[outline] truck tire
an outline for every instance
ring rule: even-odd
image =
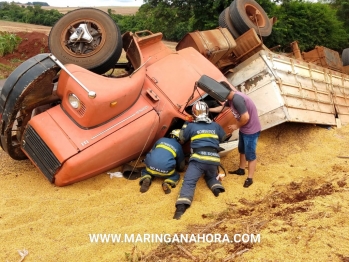
[[[48,42],[50,51],[55,55],[58,60],[64,64],[70,63],[75,64],[98,74],[102,74],[114,67],[120,57],[122,50],[122,40],[120,30],[117,25],[108,14],[100,10],[92,8],[81,8],[69,12],[57,21],[50,31]]]
[[[258,3],[253,0],[234,0],[229,7],[230,16],[235,27],[240,34],[243,34],[252,28],[256,31],[257,35],[264,37],[269,36],[272,31],[272,25],[267,15],[263,9]]]
[[[343,66],[345,66],[349,65],[349,48],[347,48],[343,50],[342,53],[342,58]]]
[[[229,11],[229,7],[228,7],[224,9],[219,16],[219,26],[225,28],[227,28],[233,37],[235,39],[239,37],[240,35],[239,33],[234,26],[231,20]]]
[[[30,120],[34,110],[38,111],[49,108],[52,105],[60,101],[53,91],[54,89],[54,83],[60,68],[50,57],[48,53],[36,55],[24,62],[12,72],[4,84],[1,94],[1,106],[2,120],[0,123],[0,144],[4,151],[12,158],[16,160],[22,160],[27,158],[23,151],[21,150],[22,136],[29,120]]]

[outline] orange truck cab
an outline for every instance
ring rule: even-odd
[[[41,54],[26,61],[13,72],[6,82],[1,92],[0,106],[1,122],[1,146],[12,158],[20,160],[28,157],[47,178],[51,182],[58,186],[65,186],[89,178],[133,160],[147,153],[158,138],[168,135],[173,129],[181,128],[185,121],[192,121],[190,107],[196,100],[223,102],[229,90],[218,82],[228,81],[217,68],[196,50],[190,47],[177,51],[169,49],[162,41],[162,33],[139,36],[132,33],[125,33],[122,38],[123,46],[128,62],[126,72],[122,76],[100,75],[73,63],[63,65],[53,54]],[[229,134],[227,126],[232,120],[233,115],[225,111],[215,118]]]

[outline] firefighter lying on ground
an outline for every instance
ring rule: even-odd
[[[191,204],[193,199],[195,189],[198,181],[203,173],[207,185],[217,198],[221,192],[226,192],[220,181],[216,179],[218,172],[218,167],[220,164],[220,157],[218,153],[220,148],[219,143],[224,141],[226,137],[226,133],[220,125],[212,121],[208,116],[208,107],[206,103],[199,101],[192,106],[192,111],[195,118],[194,122],[186,122],[183,126],[180,132],[179,137],[182,143],[190,140],[192,153],[190,158],[188,167],[184,176],[184,180],[176,204],[176,210],[173,219],[179,219]]]
[[[166,195],[171,192],[171,188],[175,187],[179,180],[180,176],[177,170],[181,172],[184,171],[185,165],[185,158],[183,150],[181,144],[178,142],[179,138],[179,129],[175,129],[170,134],[170,138],[164,137],[159,139],[154,145],[151,151],[146,155],[145,162],[146,167],[142,170],[141,174],[140,185],[140,192],[144,193],[148,191],[149,188],[154,177],[165,178],[162,187]]]

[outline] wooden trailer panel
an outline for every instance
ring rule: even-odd
[[[336,125],[336,114],[341,113],[337,116],[345,123],[349,115],[346,110],[349,108],[348,97],[347,81],[339,78],[340,73],[309,63],[274,53],[265,51],[260,51],[245,61],[234,68],[233,72],[228,72],[226,76],[229,82],[239,90],[249,95],[255,103],[257,107],[263,130],[287,121],[331,125]],[[342,83],[341,88],[337,87]]]

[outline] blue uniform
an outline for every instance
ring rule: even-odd
[[[176,205],[182,204],[191,205],[197,182],[203,173],[207,185],[212,191],[217,188],[222,192],[225,191],[220,181],[216,179],[217,175],[218,167],[220,164],[220,157],[218,153],[219,143],[225,141],[226,135],[222,127],[218,124],[214,122],[209,123],[203,122],[195,122],[193,123],[185,123],[183,126],[179,136],[183,142],[190,140],[191,144],[192,154],[189,160],[189,165],[184,177],[184,179],[179,196],[176,202]]]
[[[190,139],[191,142],[192,154],[189,161],[193,161],[194,160],[198,162],[216,165],[219,166],[220,162],[220,157],[218,153],[219,143],[224,141],[226,135],[224,131],[220,125],[214,122],[210,123],[202,122],[197,122],[195,123],[186,123],[182,128],[180,135],[180,139],[184,141],[188,141]]]
[[[163,181],[167,183],[172,186],[170,187],[175,187],[179,180],[180,176],[176,169],[181,171],[184,167],[184,159],[185,161],[184,153],[182,147],[175,138],[169,138],[163,137],[158,140],[154,145],[152,149],[146,156],[145,160],[146,168],[142,170],[140,182],[140,185],[145,178],[161,177],[166,179]]]

